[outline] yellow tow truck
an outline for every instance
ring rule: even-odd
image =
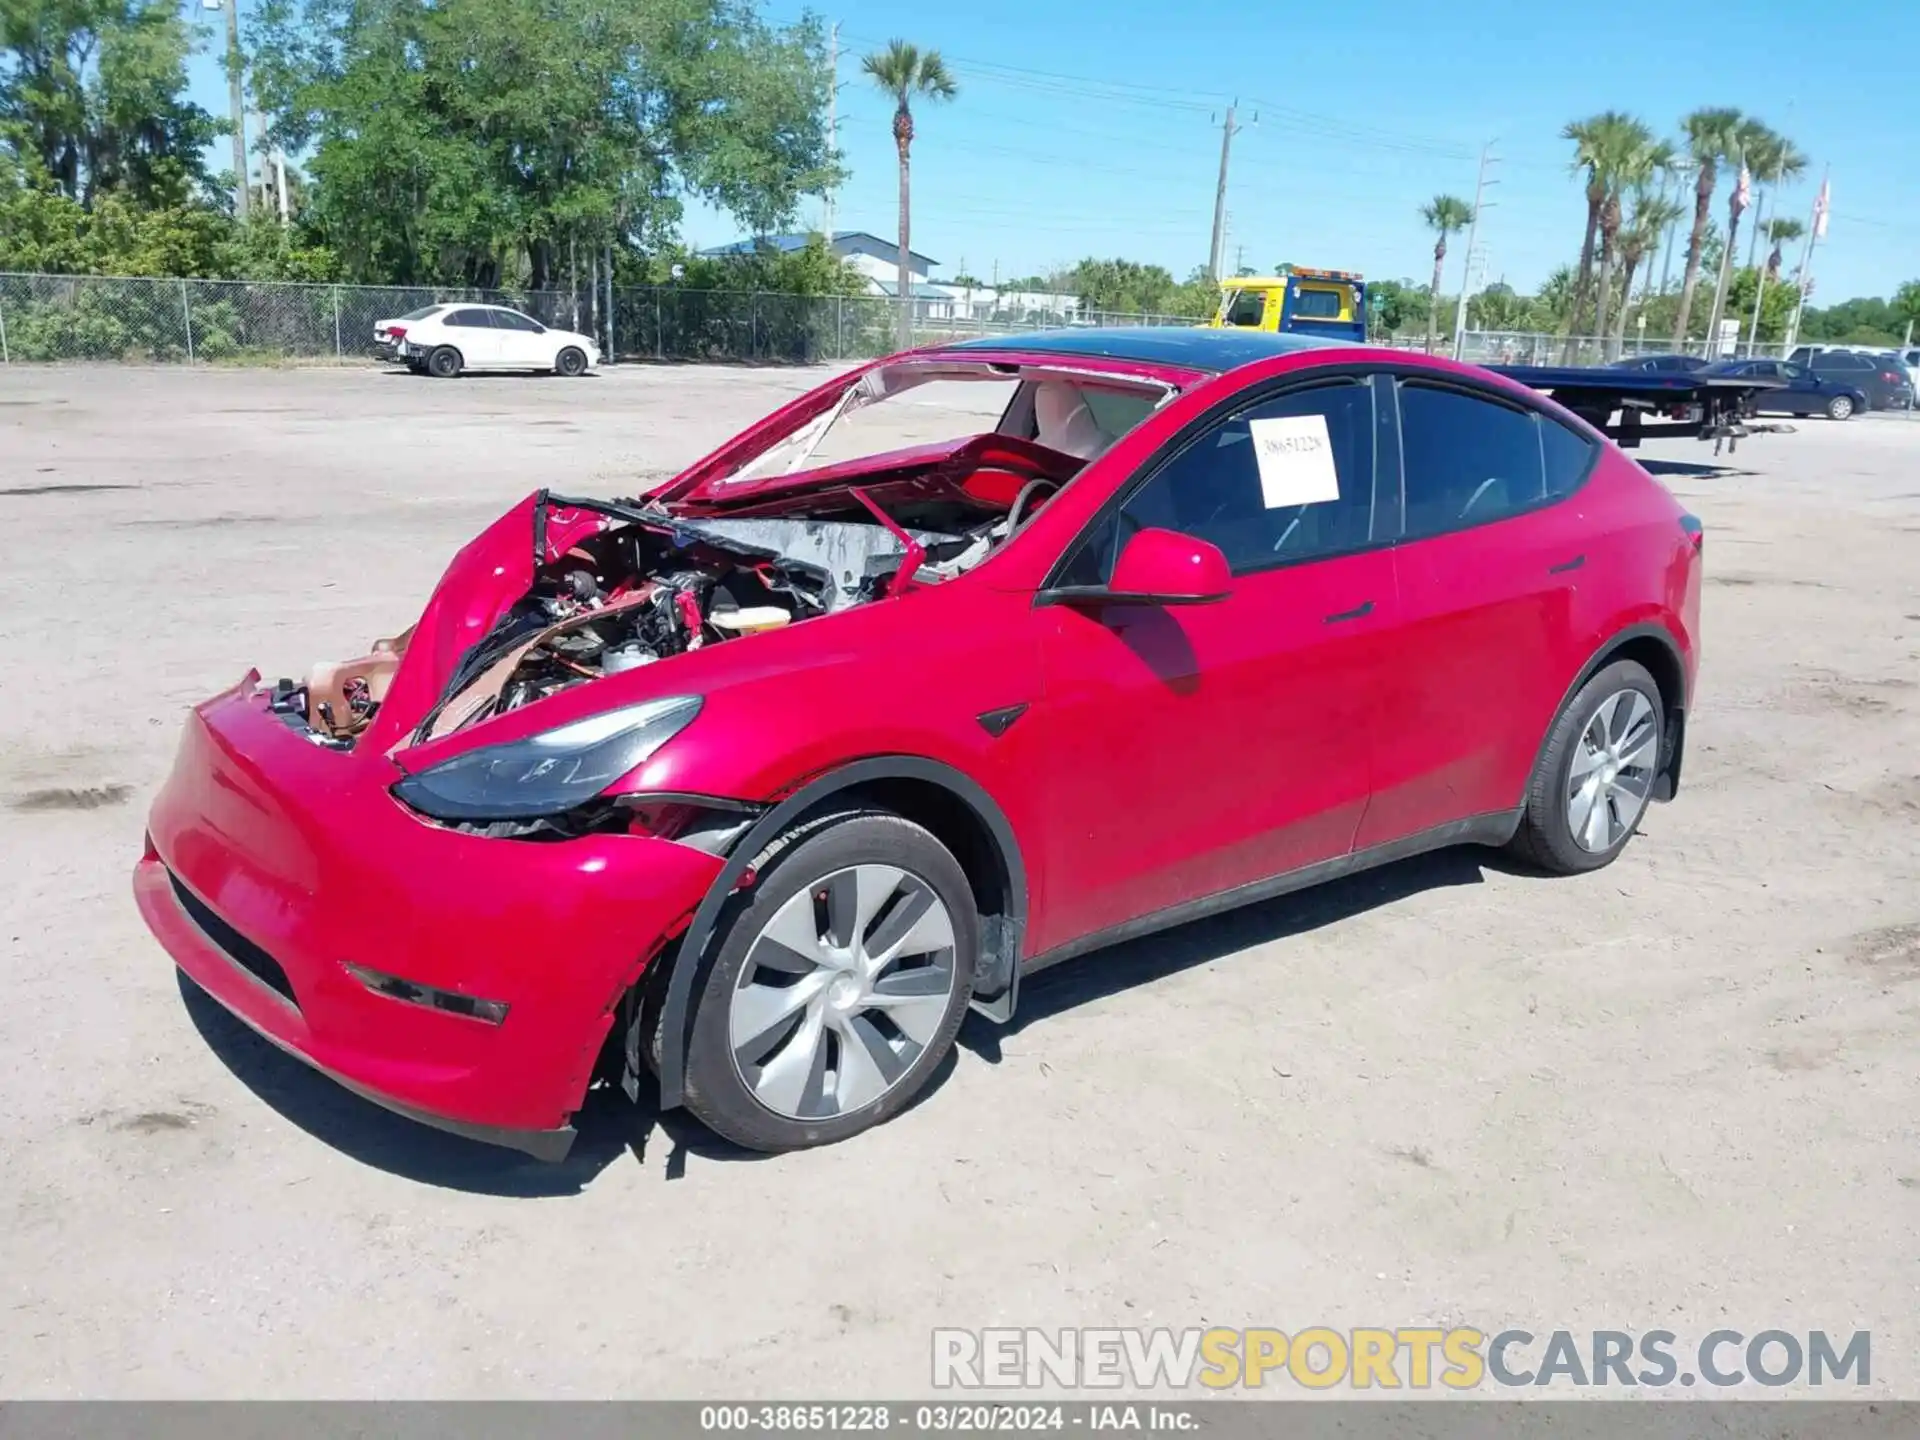
[[[1243,328],[1314,335],[1366,343],[1366,293],[1364,279],[1357,273],[1322,269],[1294,268],[1279,276],[1235,276],[1222,282],[1220,305],[1206,328]]]

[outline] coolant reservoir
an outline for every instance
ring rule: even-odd
[[[638,642],[631,642],[623,646],[604,651],[601,658],[603,673],[616,674],[656,661],[659,657]]]
[[[754,633],[781,627],[789,623],[791,619],[790,612],[775,606],[762,606],[710,612],[707,618],[709,624],[720,630],[738,634]]]

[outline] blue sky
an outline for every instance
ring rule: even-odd
[[[1527,289],[1577,254],[1585,207],[1557,132],[1566,121],[1608,108],[1628,109],[1665,130],[1696,105],[1736,105],[1791,135],[1814,160],[1808,175],[1781,196],[1781,213],[1807,218],[1823,165],[1832,164],[1832,227],[1815,254],[1816,304],[1891,290],[1920,273],[1920,126],[1911,97],[1913,8],[1868,2],[1829,32],[1804,0],[1751,0],[1723,11],[1638,0],[1581,8],[1498,0],[1348,0],[1316,6],[1108,0],[1097,7],[1027,0],[907,8],[878,0],[836,0],[818,12],[841,25],[839,142],[852,175],[836,199],[835,226],[893,236],[897,194],[888,102],[859,71],[858,58],[896,34],[943,51],[962,89],[956,102],[921,108],[913,154],[914,248],[942,262],[935,274],[1021,275],[1093,254],[1161,263],[1180,276],[1207,260],[1224,104],[1238,97],[1242,127],[1232,144],[1227,259],[1265,270],[1283,261],[1425,280],[1432,251],[1416,210],[1437,191],[1471,198],[1480,147],[1491,139],[1498,160],[1480,230],[1484,277]],[[699,245],[738,237],[728,217],[692,207],[686,237]],[[195,97],[224,115],[225,83],[213,55],[195,63]],[[1447,284],[1456,286],[1465,243],[1456,241]],[[801,6],[773,0],[770,18],[791,19]],[[821,223],[814,203],[802,223]]]

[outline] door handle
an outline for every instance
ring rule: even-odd
[[[1327,615],[1324,622],[1329,624],[1362,618],[1370,615],[1374,608],[1374,602],[1369,600],[1352,609]]]
[[[1569,572],[1579,569],[1585,564],[1586,556],[1582,553],[1566,561],[1550,566],[1548,570],[1548,574],[1557,574]]]

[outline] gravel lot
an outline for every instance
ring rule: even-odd
[[[1684,787],[1612,869],[1572,881],[1517,875],[1478,851],[1442,854],[1095,955],[1035,982],[1011,1034],[970,1022],[958,1060],[925,1104],[844,1147],[766,1160],[734,1155],[686,1119],[597,1104],[571,1161],[549,1168],[400,1122],[283,1059],[182,984],[135,914],[127,877],[186,706],[244,673],[292,674],[406,625],[455,546],[536,485],[624,493],[689,461],[817,373],[633,368],[578,382],[502,378],[440,383],[366,370],[230,370],[0,369],[0,620],[7,716],[0,759],[1,936],[0,1393],[15,1396],[896,1396],[926,1392],[933,1325],[1476,1325],[1480,1327],[1873,1331],[1873,1391],[1920,1398],[1920,1044],[1920,420],[1874,417],[1755,439],[1722,463],[1693,441],[1642,452],[1708,525],[1704,671]]]

